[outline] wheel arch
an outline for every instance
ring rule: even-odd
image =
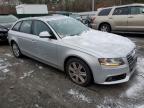
[[[87,61],[83,59],[83,58],[76,55],[71,55],[67,57],[66,57],[64,61],[64,66],[63,64],[64,67],[64,71],[65,69],[66,64],[68,61],[69,60],[73,58],[76,58],[82,60],[83,61],[89,66],[87,62],[85,62]]]
[[[11,46],[14,42],[15,43],[17,42],[15,40],[11,40],[10,43]]]
[[[93,73],[91,67],[90,67],[88,62],[87,62],[88,61],[83,58],[79,56],[75,55],[71,55],[67,57],[66,57],[64,61],[64,66],[63,64],[65,73],[66,73],[66,64],[68,61],[69,60],[73,58],[76,58],[81,60],[85,63],[87,63],[86,64],[90,70],[92,77],[92,81],[94,81],[94,78]]]

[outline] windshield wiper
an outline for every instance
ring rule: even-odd
[[[74,36],[77,35],[78,36],[82,33],[78,33],[70,35],[70,36]]]

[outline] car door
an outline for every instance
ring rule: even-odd
[[[58,56],[57,51],[57,40],[53,33],[46,23],[42,21],[38,20],[35,20],[33,23],[33,35],[37,36],[39,38],[36,40],[35,41],[37,51],[36,53],[38,58],[39,58],[45,62],[51,65],[57,65],[57,54]],[[42,31],[43,32],[46,31],[50,33],[51,34],[51,38],[40,38],[39,35]]]
[[[119,8],[115,8],[112,16],[112,21],[114,30],[119,30],[122,31],[120,30],[125,31],[127,30],[128,22],[128,14],[129,10],[128,12],[128,7],[117,7]]]
[[[128,30],[131,31],[144,31],[144,7],[142,6],[132,6],[130,7],[129,8],[130,14],[128,16]]]
[[[35,37],[36,36],[32,35],[32,28],[31,30],[32,25],[32,21],[30,20],[24,20],[21,25],[20,30],[20,32],[18,38],[18,44],[20,48],[23,52],[33,56],[35,55],[34,51],[34,47],[35,49],[33,42]]]

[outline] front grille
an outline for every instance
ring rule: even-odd
[[[108,77],[106,80],[106,82],[109,82],[122,80],[126,78],[126,74],[120,74],[122,75],[112,76]]]
[[[129,66],[130,72],[132,72],[136,64],[137,60],[136,50],[133,50],[132,52],[127,55],[127,59]]]

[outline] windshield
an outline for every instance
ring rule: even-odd
[[[88,31],[89,29],[89,28],[85,26],[85,25],[78,21],[72,18],[63,18],[65,19],[61,19],[49,21],[48,22],[51,26],[58,34],[59,35],[62,37],[71,36],[79,35],[80,34],[85,31]]]
[[[15,16],[11,15],[0,15],[0,23],[12,23],[18,20]]]

